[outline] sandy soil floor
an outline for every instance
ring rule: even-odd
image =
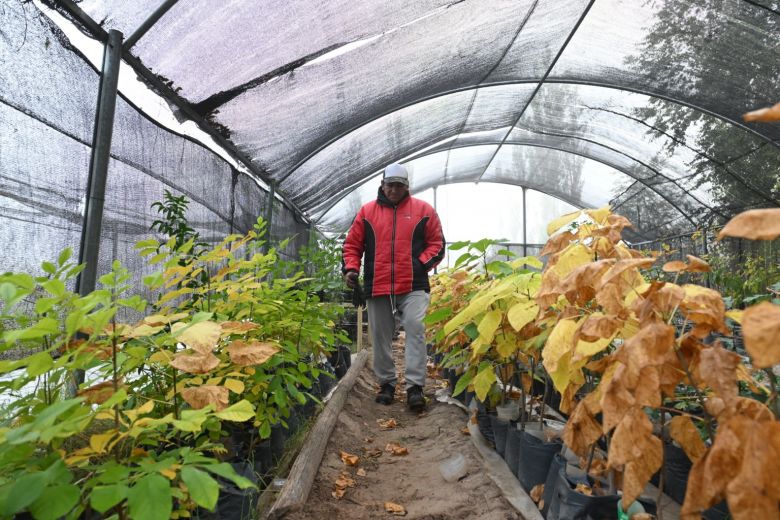
[[[430,372],[425,391],[428,402],[426,411],[418,415],[407,410],[402,384],[397,385],[396,402],[387,407],[374,402],[377,389],[369,360],[351,392],[332,434],[304,511],[287,517],[308,520],[330,519],[334,520],[390,518],[395,516],[385,510],[385,502],[397,503],[407,511],[403,518],[423,520],[466,519],[497,520],[521,519],[483,470],[482,461],[470,438],[463,432],[467,419],[467,413],[455,406],[437,402],[434,397],[435,390],[445,384]],[[467,461],[467,474],[459,481],[447,483],[439,472],[439,463],[457,453],[462,453]],[[343,481],[354,485],[345,488],[344,496],[338,499],[333,496],[340,475]],[[403,336],[394,346],[397,367],[403,365]],[[409,451],[407,455],[394,455],[386,450],[388,443],[396,443]],[[359,456],[357,465],[351,466],[342,461],[341,452]],[[394,419],[397,424],[394,428],[382,429],[379,422]]]

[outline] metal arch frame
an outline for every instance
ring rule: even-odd
[[[550,193],[539,187],[532,185],[512,182],[487,180],[488,181],[479,181],[480,184],[488,184],[509,185],[523,188],[524,192],[528,190],[533,190],[555,199],[566,203],[580,210],[585,209],[589,206],[582,201],[577,201]],[[476,181],[470,180],[452,180],[432,186],[431,189],[435,190],[438,186],[476,183]],[[647,240],[647,235],[639,231],[631,230],[637,235]],[[683,218],[688,218],[682,213],[679,215]],[[529,243],[525,245],[538,245]],[[516,245],[523,245],[521,242]]]
[[[162,96],[174,104],[188,118],[197,124],[199,128],[205,132],[220,146],[239,163],[243,165],[255,178],[261,180],[270,187],[274,180],[270,177],[232,143],[223,136],[208,122],[194,110],[189,102],[180,96],[170,87],[162,81],[143,64],[140,59],[132,55],[127,47],[123,46],[122,57],[126,63]],[[69,16],[79,21],[93,38],[103,43],[107,41],[108,33],[72,0],[53,0],[53,4],[60,9],[64,10]],[[307,223],[312,223],[307,214],[292,201],[277,185],[275,192],[282,202],[287,205]],[[167,0],[149,19],[156,17],[155,22],[175,3],[171,0]],[[134,43],[154,25],[143,28],[144,23],[136,32],[144,29]],[[161,11],[164,6],[166,10]]]
[[[570,151],[551,146],[538,143],[521,143],[511,142],[506,146],[526,146],[532,148],[544,148],[585,158],[611,168],[629,178],[633,179],[652,191],[676,210],[693,225],[696,225],[691,216],[680,208],[666,196],[658,191],[652,186],[624,171],[602,160],[580,152]],[[370,181],[374,176],[370,176],[344,189],[320,212],[321,216],[316,220],[317,222],[329,211],[352,191]],[[409,161],[420,159],[436,153],[445,153],[453,149],[468,148],[476,146],[497,146],[498,142],[455,146],[449,149],[434,151],[427,151],[423,153],[410,156]],[[553,195],[549,191],[525,185],[548,196],[552,196],[578,207],[585,207],[580,203],[575,203],[570,199]],[[707,204],[701,204],[706,208],[713,211]],[[478,182],[472,180],[457,182]],[[448,182],[443,182],[436,185],[448,184]],[[494,181],[478,181],[482,182],[496,182]],[[652,171],[656,171],[652,168],[648,167]],[[657,174],[665,178],[662,174]]]
[[[280,184],[312,158],[326,148],[355,131],[371,123],[417,104],[454,94],[491,87],[532,84],[540,83],[541,79],[528,79],[526,80],[500,81],[460,87],[417,99],[381,113],[342,132],[327,141],[308,154],[291,168],[277,179]],[[624,86],[603,82],[558,78],[554,78],[545,82],[545,85],[554,85],[559,84],[591,86],[633,93],[659,99],[691,109],[721,120],[754,135],[761,140],[780,148],[780,141],[774,140],[739,121],[700,106],[696,104],[667,95],[636,87]]]

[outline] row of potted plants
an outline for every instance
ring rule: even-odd
[[[532,257],[508,261],[478,262],[480,243],[470,244],[461,269],[440,274],[433,290],[429,324],[434,325],[432,339],[446,367],[460,374],[453,392],[473,391],[483,410],[499,409],[513,393],[519,403],[519,429],[509,425],[506,435],[496,428],[495,445],[510,459],[515,445],[536,444],[544,446],[547,455],[534,458],[535,463],[561,466],[553,470],[521,468],[530,459],[522,454],[514,469],[529,492],[543,482],[544,510],[548,518],[568,518],[572,510],[560,511],[561,504],[585,502],[580,508],[601,506],[604,499],[573,500],[566,496],[578,492],[562,458],[554,453],[560,446],[528,431],[528,422],[542,422],[548,380],[560,395],[560,411],[568,418],[560,435],[567,449],[579,456],[588,494],[600,484],[615,503],[619,489],[624,504],[633,504],[670,456],[662,440],[674,442],[691,462],[682,508],[682,518],[696,518],[726,498],[733,518],[776,518],[780,495],[772,477],[780,468],[777,377],[772,369],[780,360],[776,339],[780,330],[780,306],[766,301],[742,311],[727,311],[719,292],[692,283],[676,284],[679,275],[708,271],[707,263],[697,258],[663,263],[661,258],[630,249],[620,238],[629,221],[605,208],[565,215],[548,226],[550,238],[541,253],[545,264]],[[720,235],[753,239],[776,239],[778,210],[754,210],[735,217]],[[727,349],[717,338],[731,335],[732,324],[740,322],[749,358]],[[657,264],[674,279],[665,281],[650,278],[647,273]]]
[[[54,262],[43,262],[41,276],[12,272],[0,275],[1,353],[13,350],[16,354],[0,362],[0,389],[4,399],[0,429],[0,519],[24,513],[40,519],[89,517],[96,514],[117,518],[179,518],[214,509],[225,489],[254,489],[253,475],[230,463],[260,452],[311,413],[311,402],[326,391],[331,379],[320,362],[330,347],[347,340],[335,327],[342,307],[321,302],[298,262],[281,262],[276,248],[269,248],[263,239],[266,224],[260,219],[247,235],[232,235],[194,255],[195,239],[139,242],[138,251],[161,270],[143,279],[151,303],[136,295],[131,274],[116,261],[95,291],[83,297],[69,290],[82,267],[74,264],[68,249]]]

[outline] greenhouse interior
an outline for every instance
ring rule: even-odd
[[[780,519],[780,0],[227,0],[0,0],[0,310],[0,519],[323,518],[538,519]],[[413,232],[394,219],[406,201],[426,214]],[[421,292],[426,302],[418,318],[410,296]],[[400,203],[388,195],[388,185],[405,190]],[[391,363],[393,376],[381,376],[380,364]],[[401,285],[409,264],[414,280]]]

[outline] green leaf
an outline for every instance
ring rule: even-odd
[[[191,498],[196,504],[209,510],[213,511],[218,499],[220,486],[215,479],[205,472],[190,466],[184,466],[181,470],[181,476],[182,480],[187,487]]]
[[[250,480],[237,474],[234,468],[228,463],[218,463],[220,464],[215,464],[200,466],[202,468],[210,472],[233,482],[240,489],[254,488],[257,486]]]
[[[513,269],[509,264],[503,261],[496,260],[491,262],[486,265],[486,270],[491,273],[499,275],[509,275],[513,273]]]
[[[479,338],[479,332],[477,326],[473,323],[469,323],[463,329],[466,334],[470,339],[475,340],[478,336]]]
[[[423,322],[428,325],[431,325],[450,317],[452,314],[452,309],[448,307],[444,307],[429,314],[424,318]]]
[[[224,420],[236,422],[242,422],[250,419],[255,416],[255,410],[252,404],[246,400],[242,400],[219,412],[215,413],[216,416]]]
[[[46,488],[43,494],[35,501],[30,505],[29,509],[33,516],[38,520],[55,520],[67,514],[78,502],[80,495],[80,491],[77,486],[70,484],[61,484]]]
[[[101,513],[105,512],[118,504],[128,496],[129,489],[124,483],[104,486],[96,486],[92,491],[90,497],[90,503],[93,509]]]
[[[0,517],[7,517],[12,516],[23,510],[39,498],[45,488],[47,480],[47,475],[42,472],[36,472],[23,475],[0,489]]]
[[[41,284],[44,289],[51,294],[56,297],[61,297],[66,293],[66,289],[65,285],[61,280],[57,279],[53,279],[45,282]]]
[[[452,396],[456,396],[462,393],[468,386],[472,382],[474,374],[470,370],[461,376],[458,380],[452,392]]]
[[[148,520],[168,520],[172,511],[172,500],[170,484],[167,478],[157,474],[143,476],[128,492],[128,501],[130,516],[134,518]]]
[[[40,320],[30,327],[23,329],[9,331],[3,334],[3,339],[8,343],[12,343],[16,341],[30,339],[37,339],[52,334],[56,334],[58,331],[58,321],[52,318],[45,317]]]
[[[46,352],[39,352],[27,358],[28,365],[27,366],[27,372],[30,377],[35,377],[44,373],[51,369],[54,363],[52,357]]]
[[[59,266],[63,266],[72,256],[73,251],[72,250],[70,247],[66,248],[59,254],[57,262]]]
[[[471,243],[468,241],[457,241],[459,242],[455,242],[448,245],[448,249],[452,251],[458,250],[463,248],[469,245]]]
[[[41,266],[44,272],[48,274],[52,274],[52,275],[56,273],[56,266],[52,263],[47,261],[43,261],[45,262],[42,262]]]

